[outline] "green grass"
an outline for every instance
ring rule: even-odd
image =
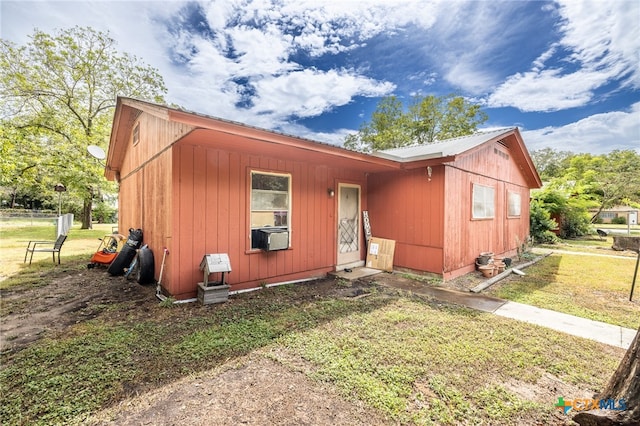
[[[372,312],[354,313],[307,331],[287,335],[280,340],[292,353],[305,359],[314,366],[312,377],[334,384],[346,398],[361,400],[381,411],[396,423],[408,424],[516,424],[530,421],[539,424],[546,423],[554,411],[552,401],[543,403],[532,401],[505,388],[504,383],[535,383],[546,373],[559,377],[566,382],[597,390],[617,365],[617,359],[601,352],[597,344],[533,326],[459,308],[434,308],[420,300],[401,298]]]
[[[487,292],[494,296],[599,321],[634,329],[640,327],[640,291],[637,287],[633,303],[628,300],[635,267],[635,258],[621,259],[599,256],[591,256],[556,253],[546,258],[525,270],[527,275],[522,277],[512,276],[491,287]]]
[[[29,241],[34,240],[52,241],[56,239],[56,228],[53,220],[46,224],[40,223],[31,226],[28,222],[10,221],[2,221],[0,225],[0,249],[3,253],[0,257],[0,288],[7,288],[19,281],[10,279],[20,271],[34,274],[38,274],[54,266],[51,253],[34,253],[32,265],[24,263],[25,251]],[[92,230],[81,230],[79,224],[75,224],[70,231],[61,251],[61,263],[63,268],[74,261],[84,257],[88,261],[99,245],[99,241],[105,234],[111,234],[112,224],[94,224]]]

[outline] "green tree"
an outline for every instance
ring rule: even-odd
[[[530,154],[532,160],[542,180],[544,181],[563,176],[569,165],[569,161],[575,154],[568,151],[556,151],[555,149],[546,147],[548,148],[532,151]]]
[[[371,122],[366,122],[361,125],[358,133],[348,135],[345,139],[344,146],[349,149],[366,152],[381,150],[415,144],[423,144],[474,133],[479,125],[485,122],[488,118],[486,114],[480,110],[480,106],[470,103],[462,97],[452,95],[439,97],[431,95],[423,97],[415,97],[406,112],[402,103],[394,96],[382,98],[372,116]]]
[[[394,96],[389,96],[381,99],[372,115],[371,122],[362,124],[358,133],[347,135],[345,142],[345,147],[355,150],[365,152],[369,152],[384,149],[390,146],[390,141],[393,141],[393,147],[405,146],[412,142],[412,133],[409,124],[408,116],[404,113],[402,102]]]
[[[166,90],[163,79],[155,69],[141,62],[137,57],[116,51],[115,42],[109,35],[89,28],[75,27],[49,35],[36,29],[25,46],[18,46],[6,40],[0,40],[0,109],[2,116],[2,152],[8,159],[2,163],[2,175],[0,185],[16,188],[15,192],[26,191],[29,183],[43,192],[51,191],[54,182],[61,182],[67,187],[69,196],[83,200],[82,228],[90,228],[93,199],[99,193],[113,191],[103,176],[102,166],[86,152],[88,145],[96,145],[106,149],[108,142],[116,96],[128,96],[163,103]]]
[[[582,154],[574,156],[570,161],[564,177],[565,181],[573,183],[573,193],[583,199],[593,201],[597,210],[591,217],[591,222],[595,222],[600,212],[604,209],[613,207],[617,205],[640,203],[640,173],[637,168],[640,163],[640,154],[632,150],[616,150],[606,154],[600,155]]]

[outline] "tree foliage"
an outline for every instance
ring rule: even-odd
[[[548,211],[551,217],[558,223],[560,236],[565,239],[584,235],[590,232],[590,224],[595,222],[602,210],[620,205],[640,206],[640,173],[638,169],[640,162],[640,155],[633,150],[615,151],[603,155],[577,154],[545,148],[547,149],[532,152],[532,158],[545,183],[543,189],[534,193],[533,198],[538,206]],[[532,225],[532,237],[541,239],[533,233],[535,228]]]
[[[562,177],[566,169],[568,168],[570,159],[576,154],[569,151],[557,151],[549,147],[542,149],[530,152],[531,158],[542,180],[547,181],[554,178]]]
[[[103,166],[87,153],[88,145],[97,145],[106,150],[117,96],[128,96],[163,103],[166,89],[162,78],[155,69],[143,63],[136,57],[116,50],[114,40],[107,34],[89,28],[75,27],[57,31],[54,36],[35,29],[27,45],[19,46],[5,40],[0,41],[0,100],[2,155],[3,153],[1,186],[11,188],[14,196],[28,194],[39,200],[46,200],[56,182],[62,182],[68,189],[68,196],[83,203],[83,228],[91,227],[91,210],[93,199],[101,193],[115,190],[103,177]]]
[[[488,117],[484,112],[480,110],[480,106],[471,103],[459,96],[446,96],[438,97],[430,95],[423,97],[414,97],[406,112],[401,100],[394,96],[385,97],[381,99],[372,115],[371,122],[364,122],[357,133],[348,135],[345,140],[344,147],[354,150],[368,152],[416,144],[424,144],[455,137],[474,133],[479,125],[485,122]]]
[[[558,239],[553,231],[559,228],[555,220],[552,219],[549,210],[543,205],[542,201],[533,199],[531,202],[530,211],[530,234],[534,242],[539,243],[554,243],[558,241]]]

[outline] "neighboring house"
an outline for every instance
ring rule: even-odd
[[[598,213],[598,217],[601,223],[607,223],[609,224],[615,221],[615,219],[620,217],[624,218],[624,224],[637,225],[640,217],[640,209],[635,208],[628,206],[616,206],[609,209],[603,209]],[[593,211],[594,215],[597,211]]]
[[[374,236],[396,240],[395,266],[440,274],[448,278],[473,270],[478,253],[513,254],[529,235],[529,189],[540,187],[540,180],[517,128],[498,130],[429,145],[387,151],[370,155],[232,122],[128,98],[118,98],[107,160],[106,177],[119,183],[119,229],[143,228],[145,242],[155,253],[156,278],[159,274],[163,248],[169,249],[162,278],[163,290],[177,299],[195,297],[202,274],[198,268],[205,253],[228,253],[233,270],[227,277],[232,291],[255,288],[265,284],[288,282],[325,276],[330,271],[363,265],[366,255],[361,211],[368,210]]]

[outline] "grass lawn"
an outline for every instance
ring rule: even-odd
[[[498,297],[608,323],[634,329],[640,327],[640,282],[637,282],[633,301],[628,301],[635,267],[635,255],[625,259],[597,256],[562,253],[555,253],[526,269],[526,276],[520,277],[512,276],[487,289],[488,294]],[[603,250],[591,249],[584,245],[582,252],[596,254],[603,254]],[[576,251],[573,246],[568,249],[564,246],[554,246],[558,249]]]
[[[10,278],[20,271],[28,271],[35,274],[50,268],[52,263],[51,253],[34,253],[32,265],[36,265],[36,268],[27,268],[30,264],[24,263],[25,251],[29,241],[33,240],[52,241],[56,239],[56,228],[54,220],[50,220],[45,224],[39,223],[33,224],[29,221],[0,220],[0,250],[2,254],[0,258],[0,288],[10,287],[14,281]],[[77,260],[85,258],[87,262],[100,245],[98,239],[111,232],[113,224],[94,224],[92,230],[80,230],[80,224],[76,223],[70,231],[61,251],[61,263],[63,267],[71,260]]]
[[[291,334],[280,339],[281,343],[315,366],[311,376],[335,384],[346,396],[362,400],[382,411],[395,421],[404,424],[527,424],[547,424],[557,422],[550,417],[554,410],[550,401],[530,400],[526,391],[549,375],[565,382],[597,389],[616,363],[609,348],[598,354],[604,347],[587,341],[529,325],[459,308],[436,308],[413,298],[400,298],[369,312],[352,314],[304,332]]]

